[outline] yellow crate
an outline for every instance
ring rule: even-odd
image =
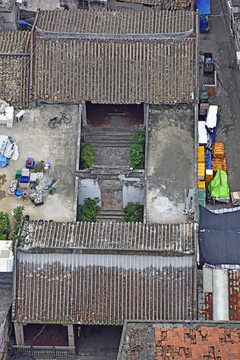
[[[198,146],[198,163],[205,163],[205,150],[204,146]]]
[[[205,185],[205,181],[202,181],[198,180],[198,189],[201,190],[205,190],[206,186]]]
[[[205,163],[198,163],[198,180],[204,180],[205,178]]]

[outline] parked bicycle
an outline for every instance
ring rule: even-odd
[[[61,125],[62,121],[67,124],[71,123],[72,117],[70,114],[66,114],[62,112],[60,118],[56,117],[53,118],[49,120],[48,125],[50,128],[54,128],[57,127]]]

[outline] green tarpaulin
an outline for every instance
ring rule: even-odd
[[[214,178],[211,182],[208,187],[211,195],[211,197],[220,198],[224,198],[229,197],[229,188],[227,180],[227,173],[221,170],[218,170]]]

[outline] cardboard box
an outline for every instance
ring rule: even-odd
[[[236,192],[231,192],[231,197],[233,207],[234,206],[240,206],[240,191]]]
[[[209,184],[213,178],[213,170],[209,169],[206,169],[205,180],[207,185],[208,184]]]
[[[198,180],[202,180],[202,182],[205,178],[205,164],[203,163],[198,163]]]

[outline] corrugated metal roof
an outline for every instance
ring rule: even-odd
[[[13,106],[24,107],[28,107],[28,92],[30,48],[30,31],[0,31],[0,66],[1,70],[0,75],[0,88],[1,98],[8,102]]]
[[[150,10],[142,11],[135,11],[131,10],[125,11],[88,10],[74,10],[62,11],[56,10],[54,11],[40,11],[38,17],[36,27],[37,31],[42,31],[61,34],[61,33],[76,34],[91,34],[92,36],[99,34],[107,35],[108,34],[114,35],[127,34],[129,35],[134,34],[150,34],[181,33],[194,30],[196,25],[196,14],[192,11],[154,11]]]
[[[99,222],[93,223],[87,222],[65,223],[60,223],[52,221],[31,221],[24,224],[23,235],[25,238],[25,248],[32,248],[36,247],[47,248],[68,248],[123,250],[150,251],[160,251],[168,253],[189,254],[194,253],[197,230],[197,225],[192,223],[190,224],[172,224],[166,225],[118,222]]]
[[[87,254],[39,254],[25,253],[18,250],[17,257],[17,265],[15,297],[13,304],[13,320],[23,322],[64,322],[90,324],[122,324],[125,319],[142,320],[192,320],[194,316],[194,291],[195,287],[194,266],[194,256],[173,257],[117,255]]]

